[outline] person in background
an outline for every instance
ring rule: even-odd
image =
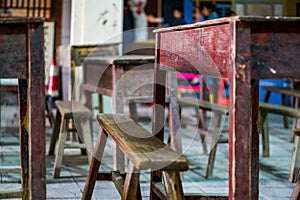
[[[218,14],[217,13],[216,5],[212,3],[207,3],[206,5],[210,11],[210,13],[207,19],[210,20],[219,18]]]
[[[186,24],[185,20],[183,18],[183,11],[179,8],[174,8],[173,11],[173,15],[169,23],[169,26],[175,26],[182,25]]]
[[[211,10],[209,6],[208,7],[208,3],[201,3],[199,7],[199,12],[200,12],[198,17],[198,19],[199,17],[198,22],[201,22],[206,21],[211,13]]]
[[[183,13],[181,9],[179,8],[174,8],[172,12],[173,15],[171,19],[170,20],[166,20],[163,18],[154,17],[152,14],[148,15],[147,18],[148,22],[156,24],[160,24],[164,23],[168,25],[166,26],[175,26],[182,25],[186,24],[185,20],[183,18]]]
[[[193,22],[199,22],[199,21],[201,17],[202,16],[199,8],[198,7],[194,7],[193,20]]]

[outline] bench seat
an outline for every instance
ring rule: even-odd
[[[104,177],[104,175],[99,175],[98,170],[99,170],[108,135],[113,139],[115,143],[127,157],[129,161],[125,181],[118,171],[110,176],[106,176],[109,180],[114,182],[117,189],[123,199],[141,199],[141,195],[139,183],[140,170],[151,170],[152,174],[151,183],[151,195],[153,199],[184,199],[183,191],[179,171],[186,171],[189,167],[189,163],[185,156],[183,156],[173,150],[167,145],[157,138],[144,128],[138,124],[131,118],[123,114],[98,114],[97,119],[102,129],[99,134],[89,172],[83,194],[82,199],[91,199],[97,177]],[[164,187],[160,187],[161,179],[161,174],[163,175]]]

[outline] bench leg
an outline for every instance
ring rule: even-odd
[[[180,177],[179,172],[169,171],[163,171],[163,177],[165,189],[167,197],[168,200],[179,200],[184,199],[183,189],[182,186]]]
[[[64,151],[64,146],[66,141],[68,130],[68,120],[64,119],[64,117],[62,117],[62,119],[59,136],[58,143],[58,145],[56,153],[54,165],[53,178],[58,178],[60,174],[62,162]]]
[[[267,112],[260,111],[260,115],[261,125],[262,126],[261,129],[262,139],[263,153],[263,157],[270,157],[269,142],[269,131],[268,116]]]
[[[213,129],[214,131],[212,137],[212,144],[209,156],[207,168],[206,173],[205,179],[209,179],[212,177],[214,165],[217,148],[219,135],[221,123],[221,118],[222,118],[221,114],[217,113],[214,113],[213,124],[214,122]]]
[[[57,139],[58,139],[60,126],[61,124],[61,115],[59,111],[57,111],[57,112],[54,125],[52,135],[49,149],[49,153],[47,154],[52,155],[54,155],[55,148]]]
[[[200,110],[199,110],[198,106],[194,108],[195,110],[195,114],[197,119],[199,119],[198,122],[198,129],[208,130],[207,129],[205,122],[206,122],[204,118],[203,112]],[[208,152],[205,137],[204,135],[200,133],[200,137],[202,145],[204,155],[205,154]]]
[[[296,136],[295,134],[294,143],[294,147],[291,164],[290,174],[289,181],[291,182],[295,182],[297,179],[299,175],[300,169],[300,149],[299,136]]]
[[[130,162],[128,166],[128,171],[126,175],[125,183],[124,184],[124,188],[122,196],[122,200],[128,200],[137,199],[141,199],[141,196],[137,196],[137,194],[141,195],[141,193],[139,192],[137,192],[139,188],[139,183],[140,171],[135,168],[131,162]]]
[[[286,129],[288,129],[288,120],[287,116],[284,115],[283,118],[283,122],[285,130]],[[284,94],[281,95],[282,99],[282,104],[283,106],[287,106],[286,99],[286,95]]]
[[[107,139],[107,134],[104,130],[100,130],[97,142],[96,143],[93,157],[91,161],[90,167],[86,182],[83,193],[82,198],[82,200],[90,200],[92,196],[93,191],[97,178],[98,170],[99,170],[105,147]]]
[[[291,196],[290,200],[299,200],[300,198],[300,180],[299,178],[294,189]]]
[[[300,123],[298,118],[293,118],[292,130],[291,135],[290,141],[293,142],[294,140],[294,133],[293,131],[296,127],[297,128],[298,123]],[[299,107],[299,99],[300,98],[296,97],[295,98],[294,108],[298,109],[297,108]]]

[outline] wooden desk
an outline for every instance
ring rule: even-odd
[[[113,113],[124,113],[124,108],[127,102],[129,106],[133,106],[129,102],[134,101],[149,103],[153,101],[153,95],[154,60],[154,56],[142,55],[124,55],[126,56],[114,57],[102,57],[86,58],[83,64],[84,72],[84,87],[86,99],[86,106],[91,108],[92,104],[92,100],[91,97],[92,93],[96,93],[107,96],[112,97],[112,108]],[[181,137],[175,137],[179,125],[174,123],[179,121],[179,115],[177,107],[178,106],[177,101],[174,97],[177,93],[176,73],[169,73],[170,80],[176,80],[169,83],[169,87],[173,90],[169,95],[169,113],[173,113],[170,123],[171,146],[179,152],[181,152]],[[114,155],[114,168],[121,171],[124,171],[124,156],[116,147]]]
[[[20,124],[20,143],[22,175],[22,199],[46,199],[46,183],[45,142],[45,79],[44,74],[43,23],[43,19],[25,18],[0,18],[0,78],[17,78],[19,87],[19,102]]]
[[[259,79],[276,79],[299,78],[300,74],[299,64],[300,60],[300,18],[233,17],[214,20],[189,25],[160,29],[156,30],[156,72],[155,103],[163,106],[164,98],[164,90],[161,85],[164,85],[165,75],[165,70],[172,69],[183,72],[198,73],[202,76],[205,75],[219,78],[223,77],[229,79],[230,83],[229,130],[229,199],[258,199],[259,187],[259,140],[257,127],[258,113],[258,91]],[[154,115],[154,131],[159,131],[159,135],[163,135],[163,130],[157,130],[157,123],[164,114],[156,111]]]
[[[118,50],[120,43],[112,43],[110,44],[101,44],[79,45],[62,45],[57,48],[57,55],[56,59],[57,63],[61,68],[62,75],[61,79],[62,83],[61,82],[62,87],[61,91],[63,100],[79,100],[80,92],[76,90],[79,89],[74,86],[76,78],[77,84],[81,79],[81,77],[75,77],[75,73],[76,69],[79,70],[86,57],[105,56],[116,56],[119,54]],[[83,73],[77,72],[81,75]]]

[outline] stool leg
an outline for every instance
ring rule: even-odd
[[[163,171],[163,176],[164,184],[166,192],[167,198],[169,200],[179,200],[184,199],[183,189],[182,186],[180,177],[179,172],[169,171]]]
[[[135,102],[131,100],[129,102],[129,110],[130,116],[134,121],[138,122],[138,118],[137,107],[136,102]]]
[[[61,122],[61,114],[58,109],[57,112],[54,125],[52,135],[49,149],[49,153],[47,154],[52,155],[54,155],[54,153],[56,142],[58,138],[59,134],[59,129]]]
[[[90,200],[92,196],[93,191],[97,177],[98,171],[99,170],[105,147],[107,139],[107,134],[104,130],[100,130],[97,142],[96,143],[93,157],[91,161],[90,167],[86,182],[83,193],[82,198],[82,200]]]
[[[66,141],[68,130],[68,120],[64,119],[64,117],[62,117],[62,119],[59,136],[58,145],[57,149],[56,154],[54,165],[54,169],[53,176],[54,178],[58,178],[60,174],[62,161],[64,152],[64,146]]]
[[[128,167],[128,171],[126,175],[125,183],[124,184],[124,188],[122,196],[122,200],[128,200],[137,199],[141,199],[141,197],[137,197],[137,192],[139,184],[140,171],[135,168],[131,162],[130,162]]]
[[[77,139],[76,139],[80,144],[85,143],[85,133],[86,135],[85,131],[84,126],[86,119],[82,119],[81,118],[77,119],[73,119],[72,121],[73,129],[74,129],[78,130],[75,132],[77,135]],[[81,148],[80,151],[81,149],[81,155],[87,155],[87,150],[86,148],[84,149]],[[89,162],[90,164],[90,159]],[[75,125],[76,123],[76,127]],[[76,138],[75,136],[74,138]]]

